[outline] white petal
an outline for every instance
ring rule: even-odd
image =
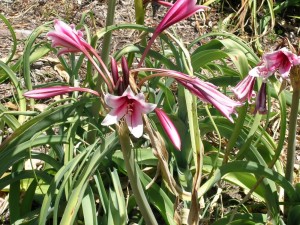
[[[127,105],[125,104],[121,107],[119,107],[115,109],[112,109],[106,116],[102,122],[101,125],[108,126],[114,124],[115,124],[126,114],[127,110]]]
[[[140,106],[141,104],[142,110],[141,108],[142,112],[143,113],[145,113],[146,114],[153,111],[157,106],[156,104],[149,103],[143,102],[139,102]]]
[[[145,97],[144,97],[143,93],[140,93],[138,94],[132,98],[130,98],[135,100],[135,103],[133,103],[139,107],[141,107],[141,112],[146,114],[152,111],[156,108],[157,105],[156,104],[148,103],[145,101]]]
[[[130,87],[130,85],[128,85],[128,86],[124,92],[123,92],[122,96],[127,96],[129,98],[134,98],[135,96],[133,92]]]

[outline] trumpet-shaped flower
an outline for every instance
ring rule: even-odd
[[[166,14],[155,30],[153,36],[158,36],[161,32],[169,27],[174,24],[189,17],[195,13],[199,11],[203,11],[204,9],[208,9],[209,7],[201,5],[197,5],[195,0],[177,0],[171,7]]]
[[[209,8],[209,7],[201,5],[197,5],[195,0],[177,0],[173,5],[167,4],[170,8],[164,17],[155,30],[144,52],[138,65],[138,69],[140,67],[146,56],[152,44],[159,34],[172,25],[176,23],[189,17],[199,11],[202,11]],[[162,1],[160,1],[161,5]]]
[[[222,93],[217,90],[217,87],[212,84],[208,82],[205,82],[197,78],[193,78],[192,80],[182,80],[180,77],[179,79],[175,79],[189,90],[201,100],[208,103],[212,104],[217,110],[229,120],[233,123],[233,117],[232,119],[231,114],[236,114],[236,112],[235,108],[240,106],[243,104],[242,103],[234,101]]]
[[[70,25],[70,26],[63,22],[59,20],[54,20],[54,26],[55,30],[48,32],[47,36],[52,40],[52,47],[62,47],[58,52],[58,56],[62,54],[71,53],[82,52],[90,61],[99,73],[107,85],[110,92],[113,92],[114,84],[112,79],[106,66],[94,48],[86,42],[83,38],[83,33],[80,31],[75,29],[75,25]],[[92,54],[96,57],[100,64],[105,74],[104,74],[98,65],[94,60]]]
[[[173,123],[164,111],[158,108],[156,108],[155,111],[158,118],[161,124],[163,129],[175,147],[179,150],[181,149],[181,140],[177,130]]]
[[[58,53],[58,55],[73,52],[73,53],[78,52],[85,52],[87,51],[86,46],[88,45],[86,41],[83,38],[83,34],[80,30],[76,30],[74,25],[68,25],[62,21],[58,20],[54,20],[54,26],[55,30],[54,31],[50,31],[47,35],[52,41],[52,47],[61,47],[61,48]]]
[[[256,78],[259,77],[263,79],[263,83],[260,89],[256,98],[256,107],[255,111],[261,114],[265,114],[267,112],[266,105],[266,86],[267,78],[271,77],[277,70],[283,79],[287,79],[290,73],[291,68],[296,65],[300,65],[300,57],[295,54],[291,52],[286,48],[282,48],[282,49],[275,51],[271,53],[267,53],[263,55],[262,60],[256,67],[249,71],[249,74],[232,89],[234,93],[239,100],[244,101],[248,98],[248,102],[252,95],[253,87],[255,83]]]
[[[133,70],[133,72],[142,71],[152,71],[157,73],[149,76],[145,78],[141,81],[139,85],[140,85],[147,80],[153,77],[170,77],[175,78],[177,82],[181,84],[201,100],[211,104],[217,109],[228,119],[233,122],[231,115],[236,113],[235,108],[242,105],[242,103],[233,100],[228,97],[219,91],[218,91],[216,86],[211,83],[203,81],[196,77],[192,77],[180,72],[171,70],[164,69],[144,68],[138,68],[140,69]]]
[[[41,88],[29,91],[24,93],[23,95],[28,98],[41,99],[50,98],[58,95],[62,95],[67,93],[77,91],[90,93],[94,95],[99,96],[99,93],[93,90],[86,88],[77,87],[63,86],[55,86],[51,87]]]
[[[124,117],[130,132],[137,138],[141,137],[143,133],[143,125],[142,114],[146,114],[152,111],[156,108],[156,104],[149,103],[145,102],[145,96],[141,93],[134,95],[129,85],[121,96],[116,96],[109,94],[105,94],[105,101],[107,105],[111,108],[111,110],[104,119],[101,124],[107,126],[118,123],[119,120]]]
[[[268,53],[263,56],[263,60],[266,64],[267,69],[270,71],[274,72],[277,70],[285,80],[288,76],[290,72],[291,67],[295,65],[299,65],[300,63],[300,57],[295,54],[291,52],[286,48],[282,48],[282,49],[275,51],[271,53]]]
[[[242,80],[233,88],[232,89],[233,92],[237,98],[239,100],[243,102],[247,99],[248,99],[248,102],[251,102],[251,99],[254,95],[253,90],[256,79],[256,77],[249,75],[248,75]]]

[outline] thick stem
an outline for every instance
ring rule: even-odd
[[[102,51],[101,56],[105,65],[109,64],[108,63],[110,50],[111,46],[111,42],[112,32],[109,32],[104,35]],[[108,3],[108,8],[106,20],[106,27],[107,27],[114,24],[115,8],[116,4],[116,0],[109,0]]]
[[[297,124],[298,108],[299,104],[300,90],[294,90],[293,92],[292,99],[291,110],[289,122],[288,144],[287,153],[286,173],[285,174],[286,179],[292,183],[293,183],[293,172],[295,155],[296,141]]]
[[[158,225],[158,224],[153,213],[146,197],[140,181],[138,173],[138,169],[135,162],[134,156],[134,152],[131,145],[129,136],[129,132],[127,126],[123,122],[118,128],[118,132],[121,146],[128,177],[129,179],[131,188],[140,211],[147,225]]]
[[[298,108],[299,104],[300,90],[296,90],[294,89],[292,97],[291,112],[290,111],[289,126],[288,140],[287,157],[286,168],[285,177],[292,185],[293,183],[293,173],[295,157],[296,142],[297,122]],[[288,204],[287,203],[284,207],[284,214],[287,215],[289,208]],[[289,200],[288,196],[285,193],[285,202],[288,202]]]
[[[135,10],[135,15],[136,23],[139,24],[143,25],[144,24],[145,10],[143,5],[143,1],[141,0],[134,0]]]

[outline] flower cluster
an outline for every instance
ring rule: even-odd
[[[263,55],[262,60],[257,66],[250,70],[248,75],[233,88],[232,90],[239,101],[244,102],[247,98],[250,103],[252,97],[255,96],[253,90],[255,82],[258,77],[262,78],[263,82],[259,90],[258,94],[256,98],[256,103],[255,112],[262,114],[267,113],[266,104],[266,90],[267,84],[266,86],[267,79],[271,76],[277,71],[283,79],[287,79],[289,76],[292,67],[300,64],[300,57],[295,54],[291,52],[286,48],[282,48],[282,49],[275,51],[271,53],[267,53]]]
[[[143,133],[143,119],[142,115],[149,113],[154,110],[164,130],[175,147],[180,150],[181,146],[180,138],[175,126],[165,112],[158,108],[156,108],[156,104],[146,102],[145,97],[143,93],[134,94],[130,86],[129,81],[130,73],[125,56],[121,60],[122,72],[122,76],[119,75],[116,59],[111,58],[111,71],[110,73],[96,50],[83,39],[83,33],[75,28],[74,24],[70,26],[60,20],[54,20],[54,30],[48,33],[48,37],[52,40],[52,46],[56,48],[59,47],[58,55],[80,52],[84,54],[93,65],[107,86],[108,93],[104,94],[104,100],[110,111],[103,120],[101,124],[107,126],[118,123],[123,118],[133,136],[137,138],[141,137]],[[212,84],[176,71],[166,70],[151,69],[151,71],[155,71],[162,76],[173,77],[182,85],[204,102],[210,103],[232,122],[231,114],[236,113],[235,108],[242,104],[232,100],[217,90],[217,87]],[[163,19],[156,28],[141,58],[138,68],[140,67],[150,47],[154,40],[159,34],[172,25],[192,15],[197,12],[207,9],[208,7],[195,4],[197,0],[178,0],[173,4],[162,1],[157,2],[170,8]],[[37,89],[30,91],[24,94],[26,97],[39,99],[51,97],[74,91],[81,91],[90,93],[100,97],[102,96],[95,91],[86,88],[62,86]],[[98,62],[101,66],[101,70],[98,64]],[[273,68],[272,65],[267,65]]]

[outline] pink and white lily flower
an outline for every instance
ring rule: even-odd
[[[201,5],[197,5],[197,4],[196,0],[177,0],[173,5],[167,4],[167,6],[171,6],[170,8],[164,17],[155,30],[149,42],[148,43],[146,48],[137,67],[140,68],[151,46],[154,41],[159,35],[161,33],[166,29],[172,25],[191,16],[197,12],[202,11],[206,10],[204,9],[209,9],[209,7]],[[161,1],[160,0],[160,4],[166,4]]]
[[[284,79],[288,78],[290,71],[291,67],[300,64],[300,57],[295,54],[291,52],[286,48],[282,48],[278,50],[271,53],[264,54],[263,59],[265,63],[268,70],[273,72],[273,73],[277,70],[281,75]]]
[[[253,91],[254,86],[256,79],[256,77],[249,75],[247,75],[244,79],[239,82],[235,87],[231,89],[235,95],[238,100],[244,102],[247,98],[249,103],[251,102],[252,97],[256,96],[255,95]]]
[[[199,11],[204,11],[205,9],[209,9],[209,7],[201,5],[197,5],[197,1],[195,0],[177,0],[171,7],[166,14],[155,30],[153,36],[158,36],[161,32],[169,27],[174,24],[189,17]]]
[[[74,25],[68,25],[62,21],[58,20],[54,20],[54,26],[55,30],[48,32],[47,36],[52,40],[52,47],[60,47],[60,50],[58,52],[58,56],[68,53],[73,53],[82,52],[89,60],[102,77],[104,81],[107,85],[110,92],[113,92],[114,85],[113,80],[106,66],[103,62],[101,58],[97,53],[95,49],[83,39],[83,34],[80,30],[76,30]],[[102,71],[92,56],[95,56],[99,62],[105,74]]]
[[[145,102],[145,97],[141,92],[135,96],[129,85],[121,96],[117,96],[109,94],[105,94],[105,101],[107,105],[111,108],[111,110],[104,119],[101,124],[107,126],[118,123],[118,121],[124,117],[130,132],[132,133],[134,137],[138,138],[142,136],[143,132],[143,123],[142,114],[146,114],[152,111],[156,108],[156,104],[149,103]]]
[[[237,114],[235,108],[243,105],[241,103],[233,100],[228,97],[216,89],[218,87],[208,82],[203,81],[198,78],[194,78],[191,80],[182,80],[181,78],[177,79],[176,79],[179,83],[186,87],[189,91],[195,95],[201,100],[204,102],[212,104],[218,111],[230,121],[233,123],[234,122],[232,116],[231,118],[231,114]]]
[[[256,107],[255,111],[261,114],[265,114],[267,112],[266,105],[266,91],[267,85],[266,83],[268,78],[273,75],[277,70],[283,79],[287,79],[290,73],[291,68],[296,65],[300,65],[300,57],[295,54],[291,52],[286,48],[282,48],[282,49],[275,51],[271,53],[267,53],[263,55],[262,60],[257,66],[250,70],[248,75],[233,88],[232,90],[237,98],[241,101],[245,101],[248,97],[249,102],[253,94],[253,88],[257,77],[263,78],[263,83],[260,89],[256,98]]]
[[[73,52],[73,53],[78,52],[85,52],[87,51],[86,47],[87,43],[83,38],[83,34],[80,30],[76,30],[74,25],[68,25],[62,21],[56,19],[54,22],[54,26],[55,30],[54,31],[50,31],[47,35],[52,41],[52,47],[60,47],[62,48],[58,51],[58,55]]]
[[[52,87],[40,88],[29,91],[24,93],[23,95],[28,98],[41,99],[50,98],[59,95],[61,95],[72,92],[77,91],[90,93],[94,95],[99,96],[99,93],[93,90],[86,88],[77,87],[63,86],[54,86]]]

